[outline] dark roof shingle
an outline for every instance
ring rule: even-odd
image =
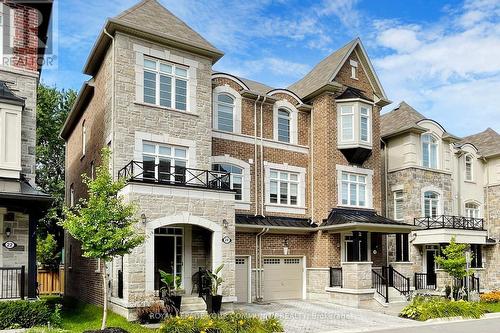
[[[330,212],[330,213],[327,219],[322,223],[322,227],[326,226],[353,223],[363,223],[378,224],[399,226],[400,225],[407,226],[408,224],[400,222],[395,221],[377,214],[376,210],[366,209],[335,208]]]
[[[463,138],[459,143],[460,146],[466,143],[471,143],[478,149],[479,153],[485,157],[495,156],[500,154],[500,134],[491,128],[487,128],[485,131],[472,135]]]
[[[246,225],[268,227],[290,227],[305,228],[309,228],[313,229],[316,225],[311,224],[309,219],[297,218],[284,217],[268,216],[264,217],[262,216],[246,215],[242,215],[236,214],[236,225]]]

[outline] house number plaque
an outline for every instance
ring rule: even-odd
[[[225,244],[227,244],[231,243],[232,239],[228,236],[227,235],[222,238],[222,242]]]
[[[2,244],[6,249],[10,249],[9,250],[14,248],[18,246],[17,245],[15,242],[11,241],[7,241]]]

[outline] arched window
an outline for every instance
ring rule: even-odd
[[[424,194],[424,213],[425,217],[430,217],[434,218],[438,216],[439,214],[440,197],[438,193],[431,191],[426,191]]]
[[[422,137],[422,160],[424,168],[425,167],[437,169],[438,165],[438,142],[436,138],[430,134],[423,134]]]
[[[243,197],[243,168],[230,164],[217,163],[212,165],[212,170],[214,171],[221,172],[230,173],[230,180],[229,184],[230,188],[236,191],[235,200],[241,201]]]
[[[469,202],[465,203],[465,213],[466,217],[473,218],[479,218],[480,212],[479,206],[477,203],[473,202]]]
[[[221,93],[217,95],[217,104],[216,102],[217,110],[217,128],[223,131],[234,132],[234,117],[235,101],[234,97],[226,93]]]
[[[472,181],[473,179],[473,159],[472,155],[466,155],[465,158],[465,180],[468,181]]]
[[[290,111],[284,108],[279,108],[278,111],[278,117],[277,121],[278,129],[278,141],[290,143]]]

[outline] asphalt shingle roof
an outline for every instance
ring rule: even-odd
[[[395,133],[414,127],[415,128],[420,128],[417,123],[422,120],[427,118],[405,102],[403,100],[398,106],[388,113],[381,115],[381,136],[384,137],[389,135]]]
[[[466,143],[471,143],[478,149],[479,153],[485,157],[494,156],[500,154],[500,134],[491,128],[487,128],[485,131],[472,135],[466,137],[462,139],[459,143],[460,146]]]

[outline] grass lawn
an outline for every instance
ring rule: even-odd
[[[500,302],[489,303],[483,302],[483,304],[489,313],[490,312],[500,312]]]
[[[34,333],[76,332],[80,333],[86,330],[99,329],[101,325],[102,315],[102,308],[94,305],[79,302],[72,300],[63,300],[60,298],[49,297],[49,302],[62,303],[62,317],[63,321],[62,325],[62,329],[54,330],[32,328],[29,332]],[[129,322],[124,318],[112,312],[108,312],[107,327],[120,327],[131,333],[155,332],[155,330],[149,330],[143,327],[138,324]]]

